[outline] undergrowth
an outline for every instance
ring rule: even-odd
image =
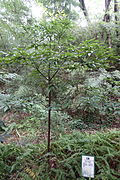
[[[61,180],[80,180],[84,179],[81,174],[81,157],[84,153],[84,155],[91,155],[95,156],[95,180],[118,180],[120,177],[120,131],[113,130],[108,132],[101,132],[94,134],[82,133],[78,132],[74,132],[71,134],[61,136],[59,140],[52,142],[51,147],[51,152],[46,154],[46,144],[42,144],[36,145],[31,144],[24,146],[17,146],[14,144],[0,144],[0,180],[10,180],[14,179],[19,180]]]

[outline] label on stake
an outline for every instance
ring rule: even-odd
[[[95,169],[94,162],[94,156],[88,156],[82,155],[82,175],[83,177],[87,177],[94,178],[94,173]]]

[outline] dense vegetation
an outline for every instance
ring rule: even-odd
[[[92,22],[84,1],[50,1],[46,1],[38,0],[37,3],[46,8],[42,18],[37,21],[32,15],[30,2],[26,5],[25,0],[10,0],[12,1],[2,0],[0,3],[1,12],[0,13],[0,80],[0,143],[0,180],[15,179],[40,179],[47,180],[51,179],[62,180],[84,179],[81,173],[81,155],[83,154],[95,156],[95,179],[110,180],[120,178],[120,133],[119,129],[120,125],[120,39],[119,3],[110,1],[106,1],[105,12],[103,15],[103,20]],[[82,10],[88,24],[84,28],[77,24],[78,16],[81,16]],[[80,4],[81,11],[79,14],[75,11]]]
[[[95,178],[96,180],[101,179],[119,179],[120,175],[119,169],[120,167],[119,160],[120,162],[120,155],[119,151],[120,145],[120,138],[119,140],[120,132],[118,131],[112,131],[108,132],[92,134],[80,133],[78,132],[63,136],[59,140],[52,143],[51,147],[52,153],[46,153],[46,144],[33,145],[31,144],[26,144],[23,146],[16,146],[15,144],[1,145],[1,149],[0,154],[1,157],[0,166],[1,169],[0,174],[1,179],[42,179],[70,179],[68,180],[78,179],[82,180],[81,173],[81,165],[80,167],[81,159],[81,155],[84,154],[93,155],[94,153],[96,159],[95,162],[96,167],[95,171],[96,175]],[[48,167],[48,157],[50,158],[49,163],[50,167]]]

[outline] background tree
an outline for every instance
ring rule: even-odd
[[[88,12],[86,8],[85,1],[83,0],[79,0],[80,4],[80,8],[81,8],[86,19],[88,23],[90,22],[89,15],[88,17]]]
[[[2,50],[4,49],[9,50],[13,48],[15,46],[24,46],[27,42],[28,44],[28,34],[27,25],[31,25],[34,20],[32,17],[31,11],[25,3],[24,1],[20,0],[13,0],[9,1],[5,0],[1,0],[0,3],[0,9],[1,7],[0,16],[0,49]]]
[[[69,1],[63,0],[58,0],[60,1],[56,0],[47,0],[49,1],[45,0],[36,0],[36,2],[38,2],[42,3],[45,8],[47,8],[47,11],[50,12],[54,13],[55,14],[59,12],[62,12],[66,14],[69,19],[73,19],[74,20],[78,19],[79,15],[76,11],[75,8],[79,6],[79,3],[75,0],[67,0]]]
[[[115,18],[115,22],[116,26],[118,25],[119,19],[118,15],[119,9],[119,5],[117,1],[118,0],[114,0],[114,8]],[[116,33],[117,39],[119,35],[119,33],[118,28],[116,27]]]
[[[105,22],[109,22],[110,20],[110,16],[109,11],[111,0],[105,0],[105,11],[104,20]]]

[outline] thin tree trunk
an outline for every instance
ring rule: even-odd
[[[50,152],[50,148],[51,134],[51,91],[50,89],[49,96],[49,100],[48,113],[48,152]]]
[[[49,91],[48,100],[49,98],[48,107],[48,152],[50,152],[50,148],[51,136],[51,102],[52,98],[51,93],[51,82],[50,69],[50,62],[49,64],[48,77],[48,83]]]
[[[81,8],[86,19],[89,24],[90,22],[87,9],[86,8],[84,0],[79,0],[80,4],[80,8]]]

